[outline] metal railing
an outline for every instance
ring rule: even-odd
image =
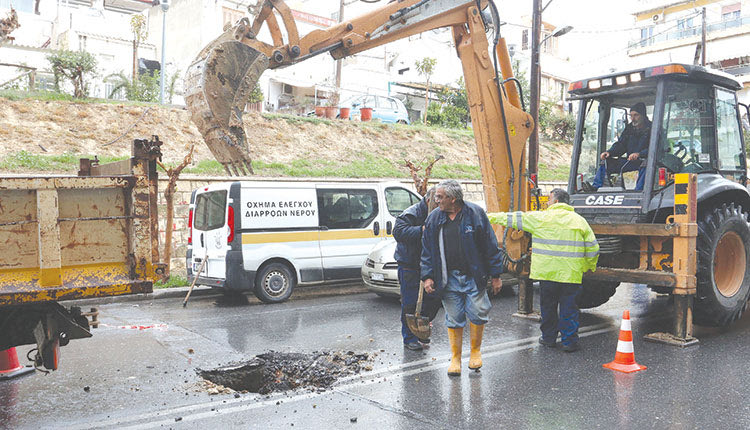
[[[692,37],[700,36],[702,31],[700,25],[687,28],[680,28],[673,31],[658,34],[644,38],[635,39],[630,41],[629,46],[630,49],[649,46],[670,41],[684,39]],[[707,34],[724,31],[734,28],[738,28],[750,25],[750,16],[708,24],[706,30]]]

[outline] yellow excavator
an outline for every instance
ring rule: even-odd
[[[530,188],[526,170],[525,146],[535,123],[522,104],[521,86],[513,74],[505,41],[500,35],[500,14],[494,2],[485,0],[395,0],[362,16],[342,22],[325,30],[315,30],[301,38],[291,10],[283,0],[259,0],[253,22],[245,17],[203,49],[188,69],[186,76],[186,102],[193,121],[197,126],[214,156],[231,176],[252,173],[247,141],[242,124],[242,114],[250,93],[264,70],[288,66],[320,54],[330,53],[334,59],[339,59],[410,36],[438,28],[451,28],[457,54],[462,64],[474,134],[476,140],[488,211],[528,210]],[[508,232],[503,235],[510,265],[520,274],[528,273],[528,259],[521,258],[527,254],[528,240],[522,232]],[[270,33],[272,44],[256,38],[265,25]],[[495,29],[491,47],[486,32]],[[280,29],[279,18],[286,31]]]
[[[607,301],[621,281],[645,284],[658,292],[674,296],[672,332],[649,335],[651,339],[685,347],[696,342],[692,335],[693,315],[700,324],[724,326],[740,318],[750,295],[750,200],[739,109],[736,92],[742,86],[730,77],[697,66],[669,64],[573,82],[569,90],[570,100],[580,100],[568,191],[574,208],[588,220],[600,240],[601,256],[598,270],[585,276],[578,305],[591,308]],[[500,13],[491,0],[394,0],[362,16],[300,37],[290,8],[281,0],[259,0],[253,22],[244,18],[201,51],[188,70],[186,100],[193,119],[215,157],[231,176],[252,172],[241,112],[264,69],[288,66],[326,52],[339,59],[415,34],[439,28],[450,28],[462,65],[488,212],[528,211],[535,185],[527,177],[525,153],[526,143],[535,121],[524,109],[519,82],[514,78],[504,38],[500,36]],[[648,155],[637,165],[615,171],[603,165],[606,176],[604,186],[592,187],[600,153],[610,147],[627,123],[626,107],[644,101],[652,121]],[[498,229],[508,268],[519,277],[519,315],[533,314],[533,292],[528,277],[529,238],[524,232]],[[260,41],[257,36],[265,24],[271,36],[271,43]],[[491,45],[486,30],[494,29]]]

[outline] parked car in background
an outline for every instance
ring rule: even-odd
[[[397,263],[394,257],[396,246],[396,240],[387,240],[376,245],[370,252],[362,267],[361,272],[362,279],[368,290],[382,297],[400,297],[400,288],[397,271],[398,267]]]
[[[394,123],[409,124],[410,122],[407,109],[401,100],[391,97],[372,95],[363,95],[354,97],[340,104],[340,107],[351,107],[350,118],[360,116],[360,108],[365,107],[372,108],[372,119],[377,119],[384,123]]]

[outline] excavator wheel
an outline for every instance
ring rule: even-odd
[[[582,283],[582,292],[577,296],[576,301],[578,307],[584,309],[597,307],[605,303],[614,295],[619,284],[618,282],[588,280],[584,279]]]
[[[704,213],[698,223],[699,231],[697,239],[697,291],[694,308],[694,322],[700,325],[717,326],[726,326],[740,318],[747,305],[750,294],[750,227],[748,223],[748,213],[743,211],[742,207],[732,203],[722,205]]]

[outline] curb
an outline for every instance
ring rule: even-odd
[[[176,287],[170,288],[158,289],[151,293],[100,297],[63,301],[59,303],[69,306],[87,307],[106,304],[136,302],[151,301],[158,299],[166,299],[175,298],[184,299],[190,287]],[[342,282],[300,287],[302,288],[295,289],[289,300],[306,299],[316,297],[370,293],[361,282]],[[223,295],[223,291],[204,286],[195,286],[191,294],[190,299],[197,297],[209,297],[214,296],[219,297]],[[262,304],[250,291],[241,293],[258,304]]]
[[[150,293],[122,295],[105,297],[97,297],[85,299],[79,299],[59,302],[68,305],[86,307],[87,306],[126,302],[130,302],[149,301],[158,299],[179,298],[184,298],[187,294],[189,287],[176,287],[174,288],[167,288],[157,289]],[[191,294],[191,298],[195,297],[208,296],[214,295],[219,296],[223,292],[204,286],[196,286]]]

